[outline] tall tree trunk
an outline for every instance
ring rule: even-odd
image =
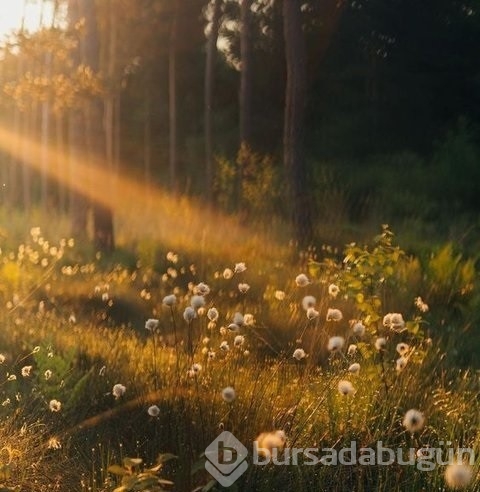
[[[254,0],[242,0],[241,7],[241,33],[240,37],[241,49],[241,73],[239,101],[240,105],[240,145],[251,145],[252,125],[252,52],[252,44],[253,40],[252,31],[252,15],[251,8]]]
[[[96,99],[90,103],[88,110],[88,121],[87,138],[90,143],[90,155],[98,162],[107,161],[105,147],[105,133],[103,123],[104,112],[103,101]],[[100,47],[97,24],[95,5],[95,0],[82,0],[83,14],[85,21],[85,61],[87,65],[91,67],[95,74],[99,72],[99,53]],[[93,203],[93,225],[94,243],[97,250],[104,252],[111,252],[114,248],[113,216],[112,211],[109,207],[97,203]],[[109,168],[112,175],[112,183],[114,180],[113,173],[113,169]]]
[[[177,187],[177,109],[176,86],[176,68],[178,15],[178,0],[173,0],[173,7],[172,18],[170,28],[170,36],[168,62],[169,110],[169,183],[172,191],[176,191]]]
[[[306,51],[305,40],[302,25],[301,0],[284,0],[283,5],[284,38],[285,42],[287,76],[284,123],[284,134],[283,139],[284,161],[290,198],[292,219],[295,235],[300,244],[305,245],[312,239],[312,234],[308,195],[308,184],[304,151],[304,124],[306,100]]]
[[[214,77],[215,56],[217,51],[217,45],[218,35],[221,13],[222,0],[213,0],[212,9],[211,29],[208,37],[206,55],[205,78],[205,92],[204,96],[205,102],[204,120],[205,132],[205,144],[206,174],[205,193],[207,197],[211,197],[213,181],[213,144],[212,125],[213,109]]]
[[[51,113],[49,96],[46,97],[48,98],[41,102],[41,207],[44,212],[47,211],[48,203],[48,180],[47,176],[49,163],[49,150],[50,128],[50,115]],[[51,75],[52,54],[50,51],[45,54],[43,74],[48,79]]]

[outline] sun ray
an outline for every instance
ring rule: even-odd
[[[52,147],[49,151],[52,162],[65,162],[65,169],[51,165],[47,170],[49,177],[81,194],[92,201],[112,209],[116,217],[129,224],[129,233],[139,238],[150,237],[173,249],[190,253],[207,255],[231,261],[245,261],[247,257],[271,262],[280,262],[288,254],[288,248],[281,246],[263,232],[242,226],[233,218],[216,211],[199,200],[172,194],[153,185],[147,185],[130,176],[125,172],[115,176],[102,159],[88,157],[84,154],[78,154],[73,176],[69,175],[68,169],[69,155]],[[38,141],[17,135],[3,125],[0,129],[0,150],[40,173],[42,168],[40,156],[42,147]]]

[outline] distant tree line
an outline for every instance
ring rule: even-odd
[[[67,184],[76,177],[76,160],[81,153],[98,157],[114,176],[126,170],[139,179],[162,186],[173,192],[203,197],[210,204],[241,213],[275,200],[275,211],[291,222],[297,239],[307,243],[315,233],[312,223],[326,187],[339,187],[340,176],[356,198],[375,196],[375,185],[385,186],[387,173],[400,167],[422,179],[435,175],[434,182],[463,211],[477,211],[475,182],[478,178],[480,95],[480,12],[475,0],[183,0],[39,0],[54,11],[51,24],[31,33],[22,28],[1,47],[0,68],[2,123],[18,134],[19,151],[16,156],[3,155],[0,161],[2,180],[9,185],[2,196],[4,206],[28,208],[36,204],[46,209],[52,206],[71,215],[74,233],[84,234],[87,209],[92,209],[96,247],[105,251],[114,248],[113,209],[89,201]],[[40,171],[32,171],[20,156],[30,151],[24,137],[33,138],[41,144]],[[51,152],[52,145],[64,150],[69,160],[60,162]],[[53,166],[66,178],[57,182],[49,178]],[[460,174],[464,193],[459,199],[460,187],[448,186]],[[415,183],[415,197],[425,192]],[[397,199],[408,207],[408,196]],[[457,145],[457,154],[448,156]]]

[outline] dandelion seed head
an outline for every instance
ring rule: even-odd
[[[360,321],[355,321],[352,326],[352,331],[355,336],[360,337],[364,336],[366,328],[365,328],[364,324]]]
[[[353,374],[358,374],[360,370],[360,364],[358,363],[354,363],[349,366],[348,371]]]
[[[5,355],[0,353],[0,364],[3,364],[4,363],[6,359]]]
[[[218,310],[214,307],[211,308],[207,310],[207,316],[209,320],[214,322],[218,320],[219,316],[219,314]]]
[[[205,306],[205,298],[201,295],[193,295],[190,301],[190,303],[192,308],[197,310]]]
[[[381,351],[385,349],[387,342],[385,338],[383,337],[378,337],[375,342],[375,347],[377,351]]]
[[[187,306],[184,311],[183,316],[185,321],[189,323],[197,316],[195,309],[191,306]]]
[[[145,329],[152,332],[156,330],[159,324],[159,321],[160,320],[151,318],[152,319],[148,319],[145,324]]]
[[[236,335],[234,339],[234,346],[236,347],[240,347],[244,344],[245,340],[245,337],[241,335]]]
[[[286,296],[285,292],[281,290],[276,290],[274,294],[275,299],[281,301],[285,300]]]
[[[342,320],[343,316],[342,312],[338,309],[332,308],[328,308],[326,318],[327,321],[331,321],[338,322]]]
[[[240,263],[236,263],[234,269],[234,273],[241,273],[245,271],[246,271],[247,268],[245,262],[238,262]]]
[[[350,356],[355,355],[358,349],[357,345],[353,344],[350,344],[348,348],[347,353]]]
[[[170,294],[170,295],[165,296],[162,301],[162,303],[166,306],[171,307],[175,305],[177,301],[177,299],[175,295],[174,294]]]
[[[396,347],[396,351],[397,351],[399,355],[403,355],[409,352],[410,348],[410,346],[406,343],[400,342],[402,343],[398,343]]]
[[[236,398],[236,393],[233,387],[227,386],[229,387],[225,387],[222,391],[222,397],[225,402],[230,403]]]
[[[55,399],[51,399],[49,403],[49,408],[51,412],[58,412],[60,411],[62,406],[61,402]]]
[[[340,290],[338,286],[337,285],[332,283],[332,284],[329,285],[328,290],[329,295],[333,298],[336,298]]]
[[[209,286],[203,282],[201,282],[194,287],[194,293],[201,296],[205,296],[209,294],[211,290]]]
[[[320,313],[313,307],[309,307],[306,312],[307,319],[311,320],[319,317]]]
[[[252,326],[255,324],[255,320],[253,314],[249,313],[246,313],[244,316],[243,322],[245,326]]]
[[[230,349],[229,345],[227,341],[222,341],[220,345],[220,349],[225,352],[228,352]]]
[[[296,276],[295,281],[296,285],[300,287],[304,287],[310,284],[308,277],[304,274],[303,273]]]
[[[223,278],[227,280],[232,278],[233,276],[233,272],[230,268],[226,268],[223,272]]]
[[[126,391],[126,387],[123,385],[119,383],[118,383],[113,386],[112,393],[116,400],[117,399],[118,399],[124,395]]]
[[[403,425],[408,432],[413,433],[418,431],[422,429],[425,423],[425,419],[423,413],[415,409],[409,409],[405,414],[403,421]]]
[[[298,362],[306,357],[306,355],[305,351],[301,348],[297,348],[293,353],[293,358],[295,358]]]
[[[316,307],[315,306],[316,302],[316,298],[314,296],[308,295],[306,296],[304,296],[302,300],[302,308],[306,311],[310,308]]]
[[[233,323],[239,326],[242,326],[244,323],[244,317],[242,313],[238,312],[236,312],[233,317]]]
[[[335,352],[340,351],[343,347],[345,343],[345,339],[343,337],[339,336],[334,336],[330,338],[328,342],[327,347],[330,352]]]
[[[468,465],[463,463],[451,463],[446,467],[445,472],[445,481],[448,486],[453,489],[463,489],[469,485],[473,477],[473,472],[472,468]]]
[[[402,356],[396,360],[396,371],[399,372],[404,371],[402,370],[406,367],[408,360],[406,357]]]
[[[198,363],[194,363],[191,369],[195,375],[199,374],[202,370],[202,365]]]
[[[356,391],[354,387],[350,381],[346,380],[340,380],[338,384],[338,389],[339,393],[345,396],[351,395],[355,393]]]

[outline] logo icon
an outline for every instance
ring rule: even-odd
[[[249,451],[246,448],[234,435],[227,431],[223,431],[205,450],[205,455],[206,459],[205,468],[218,483],[224,487],[229,487],[245,472],[248,467],[246,460]]]

